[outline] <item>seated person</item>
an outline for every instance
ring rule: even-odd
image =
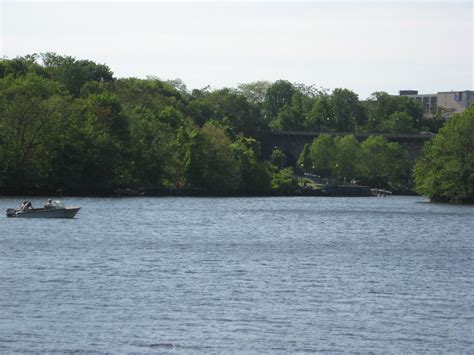
[[[31,209],[33,209],[32,204],[30,201],[24,201],[21,207],[21,210],[24,211]]]
[[[51,199],[48,199],[48,201],[44,206],[45,209],[49,209],[53,208],[52,201]]]

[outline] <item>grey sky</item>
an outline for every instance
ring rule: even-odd
[[[363,100],[376,90],[395,93],[400,89],[418,89],[421,93],[473,89],[473,5],[471,1],[437,2],[424,1],[372,2],[330,2],[250,1],[236,2],[226,1],[200,2],[128,1],[34,2],[2,1],[0,9],[1,14],[0,54],[9,58],[27,54],[51,51],[84,59],[89,59],[109,65],[117,77],[144,77],[152,75],[165,79],[181,78],[189,88],[235,86],[239,83],[261,80],[272,81],[282,79],[329,88],[344,87],[355,91]]]

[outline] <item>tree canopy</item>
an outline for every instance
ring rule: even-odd
[[[327,134],[322,134],[313,141],[311,146],[307,145],[303,150],[298,161],[303,170],[317,175],[323,178],[336,179],[341,182],[356,180],[373,187],[387,187],[396,189],[406,186],[408,170],[407,152],[397,143],[389,142],[381,136],[372,136],[359,143],[353,135],[333,137]]]
[[[356,177],[371,183],[395,184],[406,174],[405,155],[396,145],[386,142],[380,137],[359,143],[349,132],[408,133],[427,128],[419,104],[407,98],[377,93],[364,102],[351,90],[340,88],[330,91],[313,86],[281,80],[273,82],[260,81],[216,90],[206,87],[190,91],[180,79],[163,80],[151,75],[145,79],[131,78],[115,78],[108,65],[51,53],[44,53],[9,59],[0,59],[0,192],[9,193],[54,191],[59,188],[74,194],[109,193],[117,188],[162,189],[178,186],[221,194],[289,193],[295,185],[289,160],[282,151],[274,150],[271,157],[261,157],[259,135],[267,130],[332,132],[343,131],[349,134],[345,137],[336,138],[323,134],[311,145],[306,146],[297,167],[316,171],[321,175],[340,179]]]
[[[474,105],[467,110],[451,118],[433,139],[425,144],[423,151],[416,163],[414,171],[415,187],[416,191],[421,194],[429,197],[432,201],[441,202],[465,202],[474,203]]]

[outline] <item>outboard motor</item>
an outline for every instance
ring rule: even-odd
[[[8,208],[7,211],[7,217],[15,217],[16,213],[16,210],[12,208]]]

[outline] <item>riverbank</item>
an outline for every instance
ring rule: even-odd
[[[292,197],[367,197],[373,196],[370,186],[328,185],[320,188],[298,187],[292,191],[282,192],[271,191],[267,192],[252,193],[232,192],[214,192],[203,189],[185,187],[137,189],[125,188],[115,189],[111,191],[107,191],[90,193],[67,191],[45,191],[35,190],[25,191],[21,193],[15,192],[0,192],[0,196],[6,196],[10,197],[19,196],[23,196],[46,197],[51,196],[64,197],[166,197],[170,196],[175,197],[281,197],[285,196]],[[417,196],[417,194],[410,190],[394,190],[391,194],[398,195]]]

